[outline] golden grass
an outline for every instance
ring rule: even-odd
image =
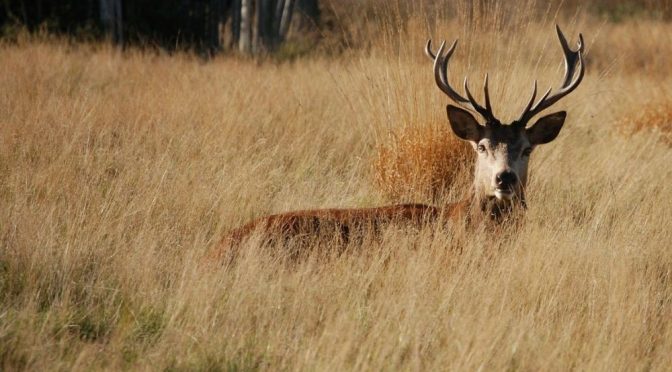
[[[648,130],[621,136],[618,131],[620,121],[671,94],[669,68],[659,57],[672,52],[670,25],[648,21],[612,25],[589,19],[560,20],[568,36],[584,31],[588,45],[588,71],[582,87],[557,106],[570,112],[560,137],[532,155],[527,218],[519,228],[497,236],[481,233],[463,237],[439,226],[412,232],[392,225],[379,239],[348,247],[347,255],[314,257],[289,268],[250,241],[239,264],[215,270],[204,268],[201,259],[225,231],[263,214],[303,208],[380,206],[389,192],[375,184],[375,159],[394,170],[401,158],[414,165],[441,164],[449,149],[435,150],[445,131],[445,98],[434,86],[428,61],[420,53],[428,33],[421,16],[410,18],[400,39],[381,35],[367,51],[351,50],[339,58],[316,57],[279,65],[224,58],[206,63],[185,55],[164,56],[132,51],[121,54],[100,46],[72,46],[34,41],[2,46],[0,57],[0,239],[0,370],[445,370],[667,370],[672,362],[672,241],[670,149]],[[533,77],[544,86],[559,81],[560,57],[551,16],[541,20],[502,24],[495,29],[480,21],[481,37],[456,21],[442,21],[431,36],[462,39],[450,70],[456,82],[466,73],[476,82],[489,70],[495,112],[505,120],[515,117],[528,96]],[[405,178],[382,185],[403,188],[419,172],[404,165]],[[460,190],[438,198],[437,203],[460,197]],[[432,132],[426,143],[414,134]]]
[[[373,175],[378,186],[387,198],[398,202],[402,200],[426,200],[433,201],[438,200],[450,190],[455,189],[464,190],[473,164],[473,158],[471,146],[455,137],[448,126],[444,123],[442,127],[438,128],[426,125],[410,126],[390,135],[390,140],[381,143],[377,149],[373,163]]]

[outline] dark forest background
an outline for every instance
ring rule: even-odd
[[[121,47],[131,45],[154,46],[169,49],[192,49],[200,52],[211,53],[232,49],[247,53],[264,53],[274,51],[285,39],[291,25],[305,33],[316,32],[322,23],[319,0],[109,0],[4,0],[0,9],[0,23],[3,37],[12,37],[18,30],[66,35],[85,40],[107,39]]]
[[[233,52],[258,55],[280,52],[298,54],[311,50],[327,35],[336,35],[341,44],[352,46],[348,30],[368,28],[376,31],[376,18],[387,17],[385,24],[403,25],[404,14],[422,12],[428,20],[436,20],[442,17],[459,17],[472,18],[472,12],[486,12],[498,2],[490,0],[461,1],[439,0],[177,0],[0,0],[0,38],[11,39],[22,32],[64,35],[75,40],[93,41],[106,40],[122,48],[130,46],[153,47],[170,50],[191,50],[203,55],[212,55],[222,52]],[[571,9],[572,14],[590,13],[614,22],[643,17],[667,21],[672,19],[672,0],[597,0],[586,3],[579,0],[564,0],[562,9]],[[293,39],[288,48],[286,44],[288,39]],[[542,11],[548,11],[541,3]]]

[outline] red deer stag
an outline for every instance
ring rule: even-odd
[[[275,237],[290,238],[300,236],[311,236],[322,233],[337,234],[346,242],[353,232],[368,229],[375,231],[383,224],[400,223],[419,225],[432,221],[459,220],[473,221],[479,219],[502,221],[516,209],[525,209],[525,188],[528,177],[528,164],[530,155],[535,146],[548,143],[554,140],[560,132],[566,117],[566,111],[555,112],[539,119],[528,129],[527,124],[533,117],[549,107],[574,90],[581,83],[585,69],[582,55],[584,46],[583,37],[579,33],[578,50],[571,50],[560,28],[556,26],[557,34],[564,53],[565,73],[561,88],[551,95],[551,88],[535,103],[537,84],[535,80],[532,95],[521,116],[510,124],[504,125],[494,116],[489,98],[487,74],[484,83],[485,107],[477,103],[470,91],[466,78],[463,84],[467,99],[461,95],[449,84],[448,63],[456,47],[457,39],[444,55],[445,40],[434,55],[431,48],[431,39],[427,43],[425,52],[433,61],[435,82],[438,86],[451,100],[467,109],[477,112],[484,119],[484,125],[480,124],[468,110],[451,105],[447,106],[448,119],[454,133],[461,139],[469,142],[474,148],[476,159],[473,185],[465,199],[439,207],[421,204],[404,204],[370,208],[346,209],[325,209],[297,211],[261,217],[231,231],[217,248],[215,253],[217,257],[234,254],[232,250],[243,240],[256,231],[268,238]]]

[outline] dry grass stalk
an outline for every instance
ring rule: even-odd
[[[390,200],[435,200],[446,194],[448,190],[454,187],[463,187],[470,174],[473,161],[473,151],[467,143],[459,140],[455,137],[447,123],[439,129],[435,126],[412,127],[408,126],[398,130],[398,133],[390,134],[389,141],[381,143],[376,150],[373,162],[373,174],[376,183],[385,196]]]

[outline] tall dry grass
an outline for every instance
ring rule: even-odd
[[[421,52],[426,37],[462,39],[450,70],[456,82],[467,73],[475,83],[489,70],[495,111],[504,119],[514,118],[526,100],[534,77],[543,85],[557,84],[561,73],[560,54],[553,30],[554,17],[501,24],[501,10],[478,19],[479,34],[457,20],[443,20],[430,35],[423,16],[411,16],[402,33],[383,31],[367,51],[350,50],[340,57],[318,57],[278,65],[225,58],[206,63],[186,55],[169,56],[130,51],[120,54],[101,46],[77,46],[36,40],[1,46],[0,64],[0,368],[42,370],[138,369],[155,370],[477,370],[666,370],[672,362],[672,250],[670,148],[655,131],[622,132],[619,124],[657,100],[671,95],[669,67],[660,56],[672,53],[670,25],[647,20],[609,24],[585,16],[559,20],[568,36],[583,30],[588,44],[588,71],[583,85],[556,108],[570,111],[561,137],[533,154],[527,216],[523,225],[502,235],[476,234],[465,237],[435,226],[416,232],[390,226],[379,239],[348,247],[348,254],[310,259],[291,268],[249,243],[240,262],[231,268],[206,269],[200,259],[225,231],[261,214],[302,208],[374,206],[391,198],[375,180],[379,149],[395,149],[394,136],[433,133],[444,136],[446,100],[432,82],[431,67]],[[411,165],[433,158],[436,138],[427,137],[427,150],[407,151]],[[443,195],[438,202],[458,199],[467,179]],[[401,158],[391,151],[389,165]]]

